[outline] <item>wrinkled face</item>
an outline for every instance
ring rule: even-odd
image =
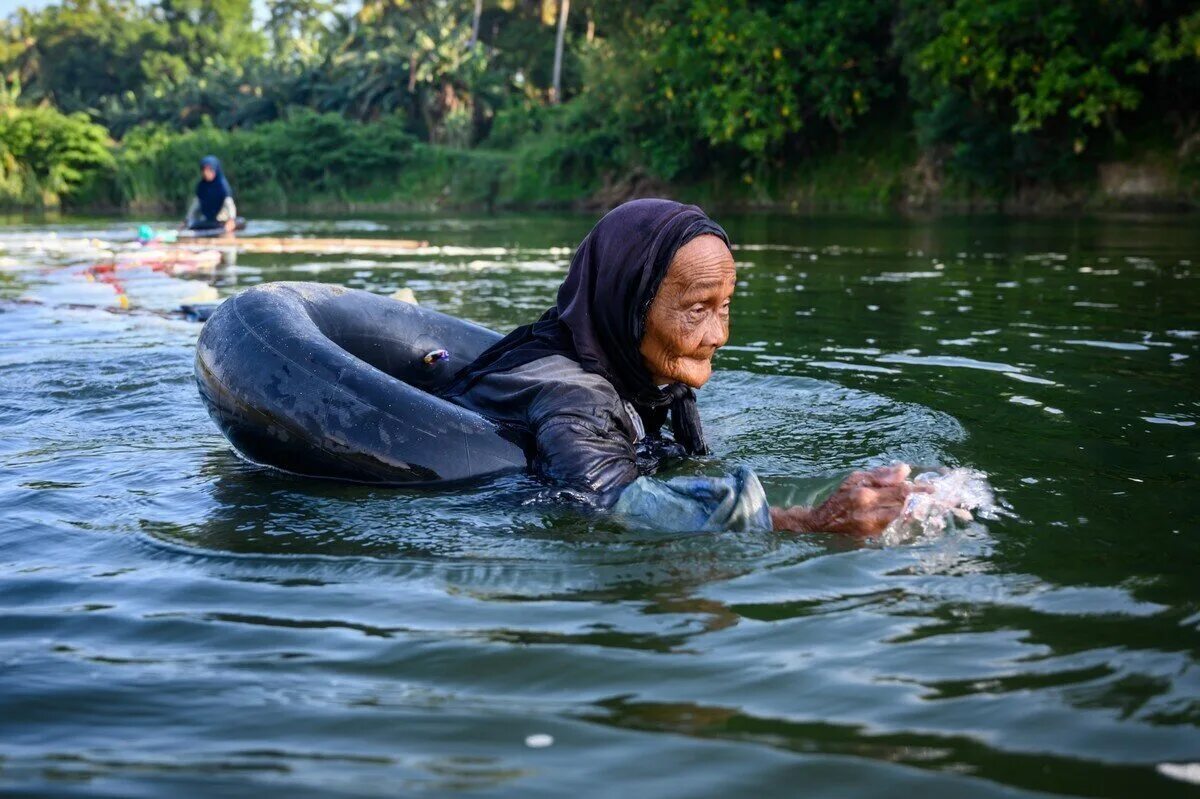
[[[206,165],[202,167],[202,174],[203,178],[206,182],[210,182],[214,180],[216,176],[216,171],[210,166]]]
[[[689,242],[677,252],[647,314],[646,325],[640,349],[647,368],[658,385],[680,382],[694,388],[700,388],[711,376],[713,354],[728,340],[730,303],[735,289],[736,273],[733,257],[723,241],[715,235],[701,235]]]

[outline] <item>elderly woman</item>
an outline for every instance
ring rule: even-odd
[[[234,232],[237,226],[237,211],[231,186],[222,171],[220,161],[214,156],[209,155],[200,160],[201,176],[196,186],[194,196],[188,210],[183,226],[191,230],[214,230],[223,229],[228,233]]]
[[[901,512],[908,495],[919,488],[906,480],[910,468],[900,465],[852,474],[821,506],[770,508],[756,475],[744,467],[733,476],[679,478],[663,482],[647,477],[667,458],[708,455],[694,394],[711,376],[713,355],[728,339],[731,301],[736,287],[736,269],[725,231],[696,207],[665,200],[647,199],[625,203],[604,217],[578,247],[553,307],[534,323],[516,329],[459,372],[444,395],[456,403],[526,433],[535,445],[534,471],[553,482],[582,492],[622,515],[660,529],[768,529],[872,535],[880,532]],[[662,434],[669,415],[671,436]]]

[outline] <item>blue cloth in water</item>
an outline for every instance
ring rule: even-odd
[[[734,531],[740,532],[767,531],[772,529],[769,508],[763,487],[754,472],[743,465],[732,476],[718,477],[698,476],[673,478],[665,481],[642,476],[621,492],[612,510],[637,526],[667,532]]]

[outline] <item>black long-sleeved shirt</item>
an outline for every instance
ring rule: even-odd
[[[682,454],[682,449],[661,438],[657,431],[646,431],[641,417],[604,377],[585,371],[580,364],[562,355],[552,355],[505,372],[486,375],[453,401],[493,420],[521,429],[529,435],[533,447],[532,471],[557,484],[585,491],[626,519],[657,530],[747,530],[770,529],[769,510],[761,484],[751,470],[743,468],[728,477],[681,477],[663,481],[649,477],[665,456]]]

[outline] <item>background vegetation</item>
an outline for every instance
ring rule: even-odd
[[[323,0],[268,0],[257,21],[250,0],[66,0],[37,11],[21,10],[0,26],[0,203],[28,206],[79,205],[180,208],[194,183],[197,157],[211,152],[223,158],[244,206],[266,210],[306,207],[612,203],[632,194],[663,191],[715,203],[853,206],[1029,205],[1122,202],[1194,203],[1200,195],[1200,9],[1184,0],[667,0],[641,4],[554,0],[367,0],[355,6]],[[561,60],[560,85],[554,86],[556,49]]]

